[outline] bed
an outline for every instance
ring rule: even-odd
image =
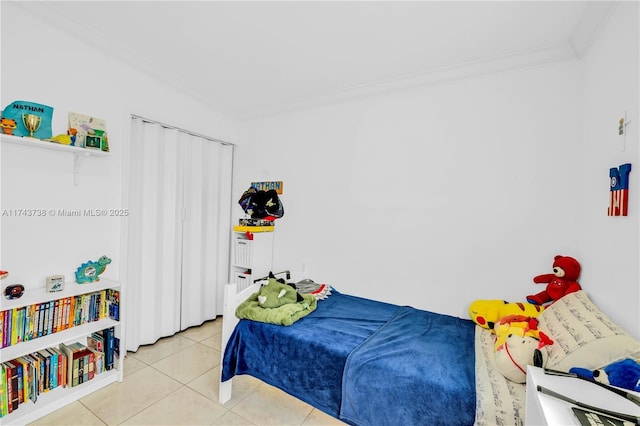
[[[236,318],[234,314],[237,305],[259,290],[259,283],[240,290],[232,283],[225,288],[220,394],[220,402],[225,403],[231,396],[233,375],[248,374],[280,389],[334,417],[353,425],[427,424],[434,425],[523,425],[525,417],[525,385],[508,381],[497,371],[493,362],[493,337],[489,331],[476,326],[471,320],[366,299],[334,291],[328,299],[319,301],[316,310],[288,327]],[[608,321],[605,328],[623,343],[625,350],[638,349],[637,342],[620,336],[625,332],[614,328]],[[549,362],[563,361],[568,355],[564,344],[564,352],[550,355]],[[548,315],[547,326],[554,328],[552,315]],[[567,321],[563,310],[556,322]],[[585,342],[577,342],[576,346],[583,347]],[[575,311],[575,305],[564,310]],[[599,331],[597,341],[604,336]],[[584,316],[577,319],[584,324]]]

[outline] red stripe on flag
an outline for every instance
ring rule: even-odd
[[[628,216],[628,190],[615,190],[610,192],[610,201],[608,211],[608,216]]]
[[[620,194],[620,205],[621,215],[623,216],[627,216],[628,214],[628,189],[624,190],[619,190]]]

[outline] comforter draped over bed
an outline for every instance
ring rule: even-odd
[[[468,320],[370,300],[335,292],[329,299],[319,302],[315,311],[288,327],[245,320],[239,322],[226,347],[222,368],[222,380],[226,381],[237,374],[249,374],[277,387],[333,416],[355,425],[473,424],[475,408],[474,341],[474,323]]]
[[[342,389],[342,402],[340,418],[350,423],[360,425],[437,425],[441,424],[462,425],[472,425],[475,419],[475,371],[474,324],[470,321],[402,306],[389,321],[350,354],[345,365]]]

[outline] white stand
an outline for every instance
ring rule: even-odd
[[[566,396],[582,403],[609,410],[636,416],[640,416],[640,407],[628,400],[595,384],[576,378],[560,376],[545,375],[542,368],[528,366],[527,373],[526,396],[526,425],[580,425],[572,410],[572,404],[542,393],[537,390],[537,386],[541,386]]]

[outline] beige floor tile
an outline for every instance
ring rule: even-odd
[[[221,405],[203,396],[191,389],[183,386],[175,392],[168,396],[160,400],[124,422],[123,425],[210,425],[224,415],[228,410]]]
[[[314,408],[307,418],[306,418],[302,424],[302,426],[332,426],[347,425],[347,424],[319,410]]]
[[[124,360],[124,369],[123,373],[124,377],[136,372],[146,367],[148,365],[129,354],[131,353],[127,353]]]
[[[182,384],[149,366],[139,371],[131,374],[122,382],[116,382],[79,400],[89,409],[109,425],[117,425],[180,388]]]
[[[220,353],[199,343],[196,343],[153,364],[152,367],[177,380],[184,384],[188,383],[219,364],[220,360]]]
[[[217,402],[219,398],[220,369],[220,366],[218,365],[200,376],[189,382],[187,386],[211,400]]]
[[[231,410],[235,413],[259,425],[301,425],[302,423],[312,411],[311,406],[285,393],[274,387],[262,383],[255,391],[250,393],[236,404]]]
[[[174,335],[174,336],[163,338],[154,344],[142,346],[133,354],[135,358],[149,365],[150,365],[178,352],[183,349],[195,344],[193,340],[185,338],[179,335]]]
[[[30,425],[47,426],[66,426],[70,425],[79,426],[105,426],[104,422],[81,403],[76,401],[63,407],[48,415],[30,424]]]
[[[221,335],[218,334],[205,339],[199,342],[199,343],[209,347],[218,351],[220,351],[221,343]]]
[[[198,327],[192,327],[179,333],[180,336],[185,337],[198,342],[211,337],[216,334],[220,334],[222,327],[222,319],[218,320],[214,320],[208,321]]]
[[[217,426],[259,426],[254,423],[230,411],[229,410],[226,414],[219,419],[215,421],[212,425]]]

